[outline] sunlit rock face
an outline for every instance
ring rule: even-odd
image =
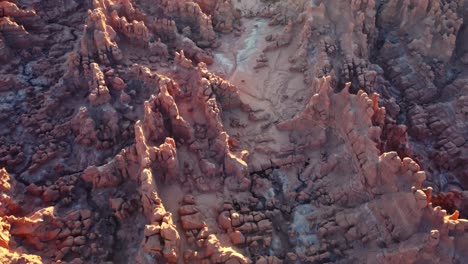
[[[466,24],[467,4],[462,0],[388,1],[360,0],[139,0],[47,1],[7,0],[0,3],[0,263],[265,263],[468,263],[468,149],[465,144],[468,137],[468,33]]]

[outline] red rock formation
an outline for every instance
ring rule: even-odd
[[[467,181],[466,115],[468,107],[464,13],[463,0],[431,1],[338,1],[275,1],[183,0],[133,1],[127,0],[51,1],[0,1],[0,161],[0,263],[398,263],[466,263],[466,247],[468,228],[466,195]]]

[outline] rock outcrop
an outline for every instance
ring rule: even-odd
[[[266,263],[439,263],[467,263],[468,222],[467,125],[468,102],[466,5],[462,0],[388,1],[361,0],[293,1],[178,0],[0,1],[0,222],[0,263]]]

